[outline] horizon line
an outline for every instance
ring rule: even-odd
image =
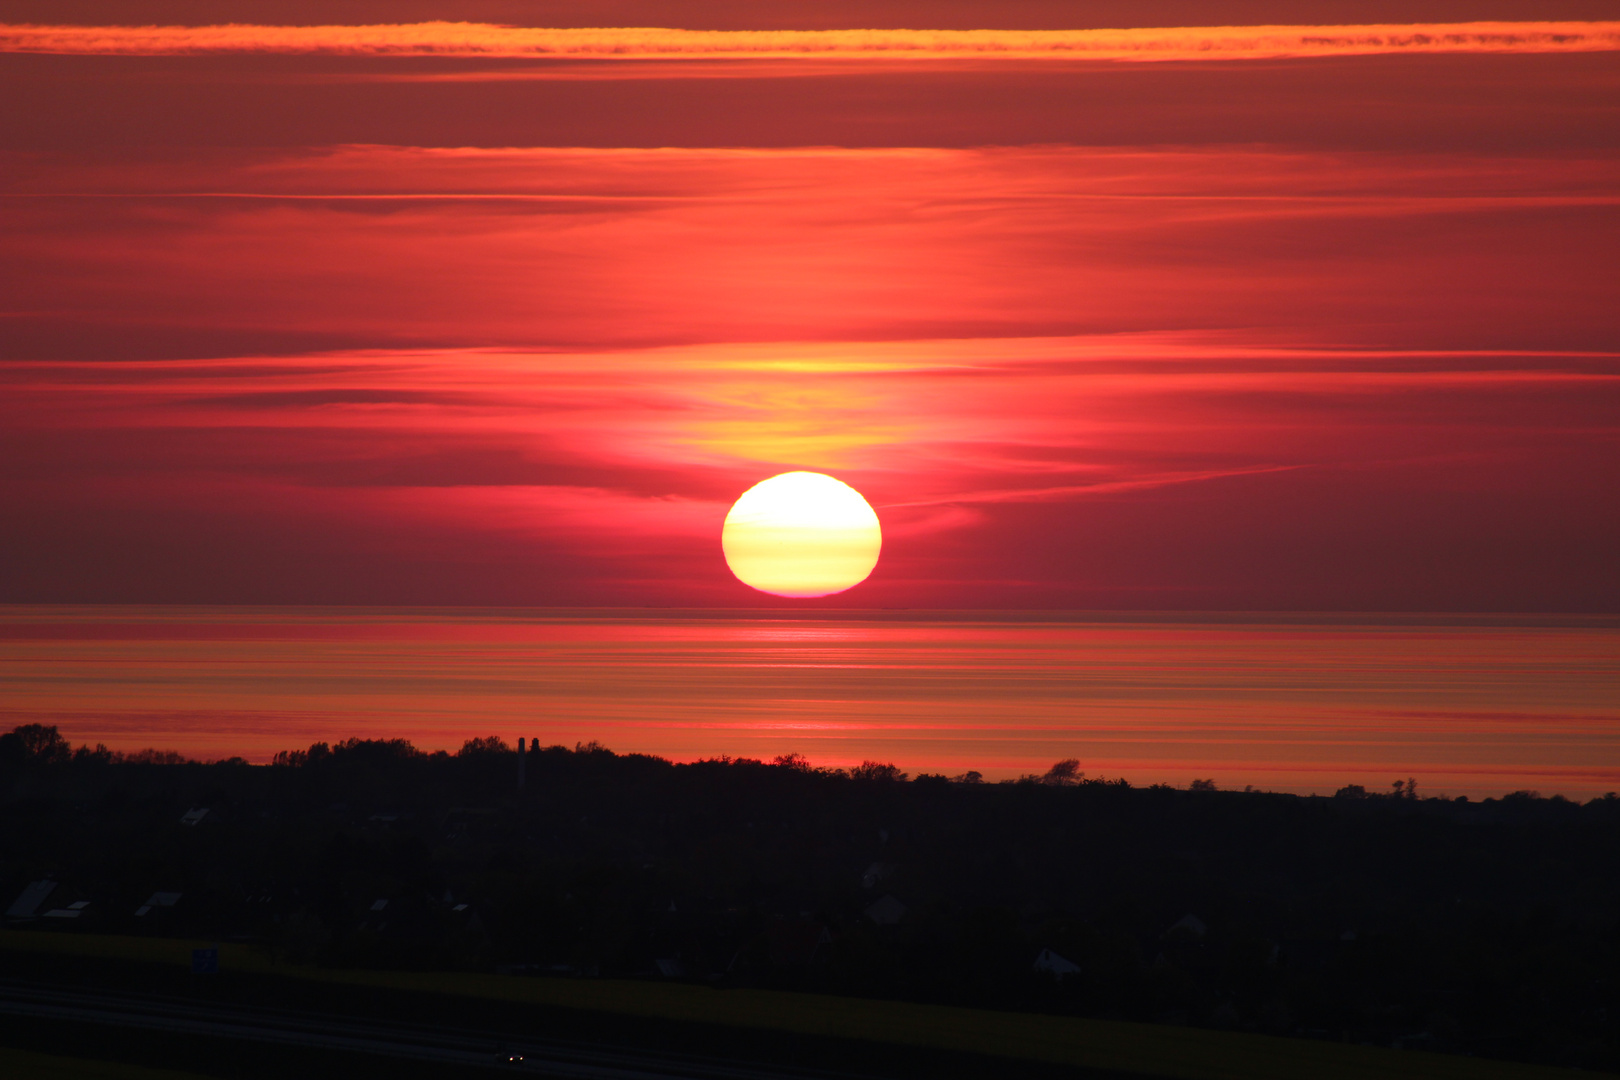
[[[78,601],[0,601],[0,620],[36,612],[149,611],[169,613],[234,611],[284,614],[371,613],[475,614],[482,616],[505,613],[551,617],[700,617],[780,618],[828,620],[869,618],[958,617],[975,621],[994,616],[1017,616],[1028,621],[1236,621],[1289,622],[1313,619],[1395,623],[1496,621],[1515,625],[1553,620],[1620,626],[1620,611],[1458,611],[1282,608],[1270,609],[1206,608],[964,607],[876,606],[718,605],[597,604],[591,605],[377,602],[316,602]]]

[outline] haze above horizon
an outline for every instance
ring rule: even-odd
[[[991,780],[1044,771],[1055,760],[1077,756],[1089,776],[1122,776],[1138,784],[1215,779],[1219,785],[1328,794],[1347,783],[1385,790],[1393,779],[1417,778],[1424,791],[1481,796],[1525,789],[1585,798],[1620,787],[1620,627],[1611,619],[1404,618],[1380,623],[1363,616],[1102,620],[880,617],[761,618],[574,612],[73,608],[0,608],[1,725],[54,723],[74,742],[266,761],[277,751],[348,738],[407,738],[423,749],[457,749],[465,739],[493,734],[567,745],[597,739],[613,749],[690,760],[723,754],[764,759],[799,752],[819,766],[890,760],[912,773],[981,771]]]

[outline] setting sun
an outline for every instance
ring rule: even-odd
[[[817,597],[842,592],[865,580],[877,563],[881,545],[881,528],[876,514],[861,494],[837,479],[818,473],[795,471],[769,478],[746,491],[727,514],[722,533],[722,546],[729,567],[739,580],[757,590],[787,597]]]

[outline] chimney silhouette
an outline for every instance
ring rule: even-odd
[[[519,737],[517,744],[518,772],[517,779],[517,785],[520,789],[525,786],[526,778],[526,761],[527,757],[524,738]]]

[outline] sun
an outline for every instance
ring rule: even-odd
[[[757,590],[780,596],[800,598],[824,596],[842,592],[866,580],[878,561],[882,538],[878,516],[862,495],[843,482],[824,474],[798,471],[776,475],[755,485],[742,495],[727,514],[722,532],[722,546],[728,566],[739,580]]]

